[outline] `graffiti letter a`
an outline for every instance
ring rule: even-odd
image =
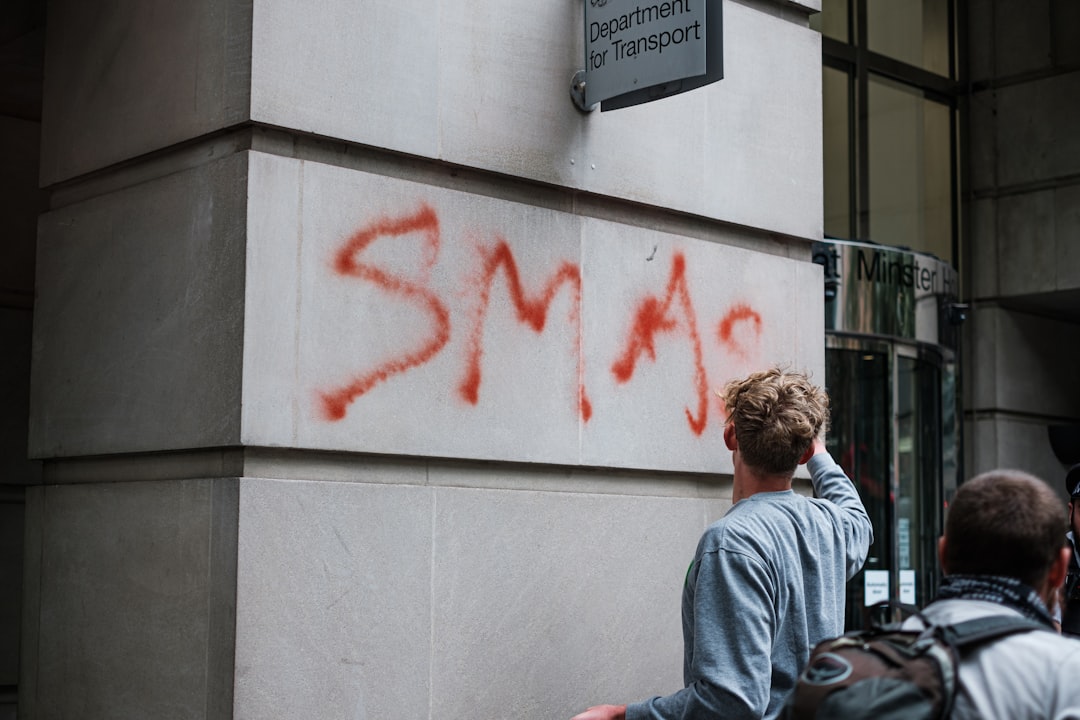
[[[625,349],[612,365],[611,370],[618,383],[625,383],[632,378],[639,356],[647,355],[650,360],[656,360],[656,337],[663,333],[674,333],[681,327],[671,313],[674,300],[678,300],[677,306],[683,317],[685,331],[691,344],[694,360],[694,381],[697,398],[697,415],[693,414],[688,407],[684,409],[691,431],[700,436],[707,424],[708,400],[708,384],[703,359],[702,347],[697,327],[696,315],[689,293],[685,276],[686,262],[682,253],[676,253],[673,258],[672,268],[663,299],[649,294],[639,302]]]

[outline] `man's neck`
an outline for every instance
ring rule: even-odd
[[[733,504],[759,493],[791,490],[792,476],[784,474],[777,475],[761,473],[747,466],[742,462],[741,457],[736,457],[735,462],[733,486]]]

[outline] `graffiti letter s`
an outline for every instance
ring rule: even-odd
[[[429,288],[375,266],[358,261],[358,257],[372,242],[381,237],[397,237],[413,233],[423,233],[426,247],[423,270],[430,270],[437,258],[440,240],[439,222],[435,211],[424,203],[414,214],[398,218],[380,218],[351,235],[334,256],[334,269],[338,275],[355,277],[373,283],[384,292],[419,306],[429,314],[432,320],[431,330],[414,349],[380,364],[370,370],[357,375],[342,387],[320,394],[321,410],[324,418],[331,421],[341,420],[345,416],[348,405],[378,384],[393,376],[426,363],[444,347],[450,338],[450,322],[448,309]]]

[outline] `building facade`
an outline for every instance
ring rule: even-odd
[[[50,2],[46,21],[39,174],[47,205],[37,221],[27,445],[43,476],[26,487],[19,713],[26,717],[568,717],[592,702],[664,692],[680,685],[679,597],[685,567],[701,530],[730,506],[730,457],[723,450],[716,387],[763,364],[786,363],[823,376],[822,274],[809,249],[821,235],[820,35],[807,25],[815,4],[714,3],[723,16],[725,79],[704,89],[613,112],[583,112],[571,101],[571,79],[584,61],[583,6],[517,2],[126,2],[104,5]]]
[[[612,112],[578,110],[570,81],[584,65],[583,3],[219,0],[94,3],[24,0],[5,13],[4,174],[3,410],[0,549],[0,689],[8,716],[113,718],[339,716],[355,718],[568,717],[592,703],[635,700],[681,687],[679,593],[699,533],[731,506],[730,463],[714,388],[763,364],[787,363],[828,379],[824,268],[812,261],[814,244],[827,236],[927,251],[958,273],[958,303],[969,307],[957,348],[964,474],[1005,464],[1061,483],[1046,428],[1080,423],[1080,382],[1069,361],[1080,348],[1080,144],[1069,133],[1080,115],[1080,17],[1067,0],[923,2],[918,27],[950,37],[944,73],[874,44],[866,0],[836,3],[729,0],[709,3],[723,14],[724,80],[691,92]],[[873,154],[857,141],[877,112],[859,104],[880,74],[891,130],[923,142],[918,184],[893,197],[934,198],[916,218],[897,209],[873,178],[912,153]],[[839,73],[847,73],[842,128],[830,98]],[[831,139],[844,138],[848,154],[838,163]],[[834,213],[838,186],[850,205]],[[898,404],[879,409],[895,424]]]

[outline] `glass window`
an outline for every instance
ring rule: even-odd
[[[851,202],[850,153],[849,147],[851,130],[849,121],[850,81],[848,73],[825,66],[823,70],[823,152],[824,174],[824,234],[829,237],[849,239],[853,238]]]
[[[952,262],[952,223],[950,113],[948,106],[925,99],[920,91],[872,74],[869,79],[868,108],[869,238],[876,242],[930,253],[947,262]]]
[[[867,45],[869,50],[946,77],[950,76],[949,67],[948,0],[907,0],[900,2],[893,0],[866,0],[867,24]]]
[[[810,26],[824,35],[845,43],[849,43],[849,24],[848,0],[822,0],[821,7],[823,11],[810,17]]]

